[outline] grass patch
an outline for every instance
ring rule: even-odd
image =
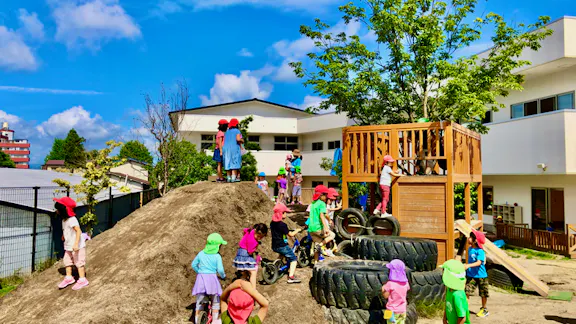
[[[420,302],[416,302],[416,307],[419,317],[424,318],[432,319],[436,318],[440,318],[444,316],[445,303],[444,301],[440,301],[431,304]]]
[[[523,255],[528,259],[551,260],[555,260],[561,258],[562,256],[544,252],[537,251],[529,249],[523,248],[519,248],[511,246],[506,246],[505,245],[504,250],[513,252],[517,254]],[[512,255],[513,258],[518,258],[518,256],[516,256]]]
[[[2,297],[9,293],[11,291],[15,289],[21,284],[24,282],[24,277],[17,272],[14,273],[14,274],[8,277],[4,278],[0,278],[0,283],[1,287],[0,292],[0,297]]]

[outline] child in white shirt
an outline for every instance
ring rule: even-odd
[[[392,177],[401,177],[405,175],[393,171],[391,167],[395,161],[389,154],[384,157],[384,165],[381,171],[380,182],[379,181],[382,197],[382,202],[378,205],[374,211],[374,215],[380,215],[383,209],[383,217],[391,216],[386,210],[389,199],[391,182],[392,182]]]

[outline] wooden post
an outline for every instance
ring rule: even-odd
[[[445,212],[446,214],[446,229],[447,233],[446,250],[446,259],[449,260],[454,258],[454,243],[455,238],[454,229],[454,224],[455,220],[454,213],[454,179],[453,181],[454,157],[453,128],[452,122],[446,127],[445,142],[445,152],[447,159],[447,171],[446,194]]]
[[[350,142],[348,134],[348,128],[343,128],[342,139],[342,146],[343,150],[342,161],[341,166],[342,164],[342,197],[343,209],[349,208],[349,202],[348,181],[348,176],[350,169],[350,161],[351,157],[350,146]]]
[[[476,187],[477,193],[477,209],[478,219],[481,223],[482,225],[479,230],[483,232],[483,186],[481,180],[477,184],[477,189]]]
[[[141,191],[140,194],[140,198],[139,207],[141,208],[143,205],[143,191]]]
[[[397,159],[400,157],[399,152],[399,144],[398,129],[391,129],[389,136],[389,150],[390,150],[389,154],[396,160],[394,166],[394,170],[397,170],[398,166],[398,162]],[[399,220],[401,219],[401,215],[399,215],[399,208],[400,204],[399,195],[399,183],[398,179],[392,183],[391,192],[392,198],[392,214]],[[386,206],[383,206],[382,209],[386,211]]]
[[[471,222],[471,189],[470,184],[468,181],[465,185],[464,192],[465,190],[465,218],[466,222],[470,224]]]

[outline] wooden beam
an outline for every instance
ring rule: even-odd
[[[449,235],[448,233],[427,233],[407,232],[401,232],[401,236],[405,237],[420,238],[443,240],[444,240],[448,239]]]
[[[402,217],[399,213],[400,209],[400,202],[398,198],[400,190],[399,183],[398,181],[393,181],[391,190],[392,200],[392,214],[400,221]],[[397,130],[392,130],[389,135],[390,140],[389,143],[390,154],[393,158],[397,159],[399,155],[399,139]],[[398,161],[395,161],[394,166],[394,170],[396,171],[398,167]],[[386,210],[386,206],[383,206],[382,210]]]
[[[471,215],[471,190],[470,183],[468,182],[466,183],[465,184],[464,192],[465,206],[465,219],[467,223],[470,223]]]
[[[453,178],[454,160],[453,133],[452,124],[446,127],[445,136],[445,154],[447,157],[447,179],[445,187],[446,193],[445,205],[446,213],[446,231],[449,235],[446,244],[446,260],[454,258],[454,219],[454,182]]]
[[[478,218],[483,228],[483,189],[482,182],[478,182],[476,190],[477,190],[477,212]]]

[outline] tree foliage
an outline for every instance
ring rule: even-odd
[[[367,194],[368,192],[368,185],[365,183],[360,183],[348,182],[348,192],[350,207],[359,207],[358,198]],[[323,170],[327,171],[331,171],[334,164],[332,159],[324,157],[319,165]],[[342,187],[342,160],[339,160],[336,164],[335,169],[339,182],[339,191]]]
[[[68,133],[64,141],[62,150],[63,152],[66,167],[70,169],[75,169],[84,167],[86,164],[86,156],[84,147],[85,139],[79,136],[75,129],[71,129]]]
[[[64,139],[55,138],[52,146],[51,150],[44,160],[45,163],[50,160],[65,160],[64,147]]]
[[[251,152],[247,152],[242,158],[242,164],[240,172],[240,176],[242,181],[253,181],[256,176],[258,172],[257,164],[257,160]],[[239,122],[239,129],[245,142],[244,145],[246,150],[251,150],[260,151],[261,149],[258,143],[254,143],[249,141],[249,136],[248,131],[250,123],[253,121],[253,116],[248,116]]]
[[[0,168],[14,168],[16,167],[15,162],[13,162],[8,154],[4,152],[0,151]]]
[[[153,163],[153,158],[147,147],[141,142],[137,140],[132,140],[125,143],[121,148],[119,154],[119,158],[132,159],[147,163],[150,167]]]
[[[454,185],[454,197],[455,219],[465,219],[465,186],[462,182]],[[470,196],[471,214],[477,213],[477,196],[478,198],[477,185],[473,183],[470,186]]]
[[[93,229],[97,224],[97,218],[95,212],[95,208],[98,203],[96,195],[102,192],[113,186],[117,186],[117,184],[111,180],[108,174],[111,169],[125,163],[125,159],[119,159],[110,155],[114,149],[122,145],[122,143],[113,141],[107,141],[106,148],[99,150],[97,156],[92,160],[83,166],[84,171],[83,175],[83,179],[78,185],[71,185],[68,181],[60,179],[54,179],[53,182],[68,189],[72,189],[79,198],[79,200],[85,203],[88,208],[88,212],[80,218],[80,223],[84,225],[88,233],[92,234]],[[120,191],[127,192],[131,191],[126,187],[120,187]]]
[[[291,63],[297,76],[305,79],[304,85],[312,87],[315,93],[328,99],[311,111],[325,110],[332,107],[363,125],[372,124],[413,122],[422,117],[435,121],[444,120],[468,122],[470,128],[483,132],[488,130],[480,124],[488,108],[495,111],[504,106],[497,99],[507,96],[511,90],[522,90],[523,76],[512,71],[531,63],[519,58],[524,49],[539,50],[541,40],[553,32],[543,26],[549,21],[549,17],[540,17],[534,24],[510,26],[500,15],[492,13],[472,20],[478,0],[357,0],[340,7],[345,23],[362,22],[374,33],[377,45],[368,47],[363,43],[359,36],[342,33],[335,35],[329,31],[330,26],[316,18],[315,27],[302,26],[299,32],[315,42],[317,51],[307,54],[315,66],[309,69],[300,62]],[[484,55],[473,55],[469,57],[460,57],[458,52],[478,40],[489,28],[493,28],[492,42],[494,46]]]
[[[185,140],[171,142],[169,150],[172,154],[168,158],[169,161],[168,166],[171,170],[168,179],[167,186],[171,189],[207,180],[209,176],[213,174],[215,162],[202,150],[198,151],[195,145]],[[154,168],[150,177],[152,184],[155,185],[163,179],[165,163],[159,161]]]

